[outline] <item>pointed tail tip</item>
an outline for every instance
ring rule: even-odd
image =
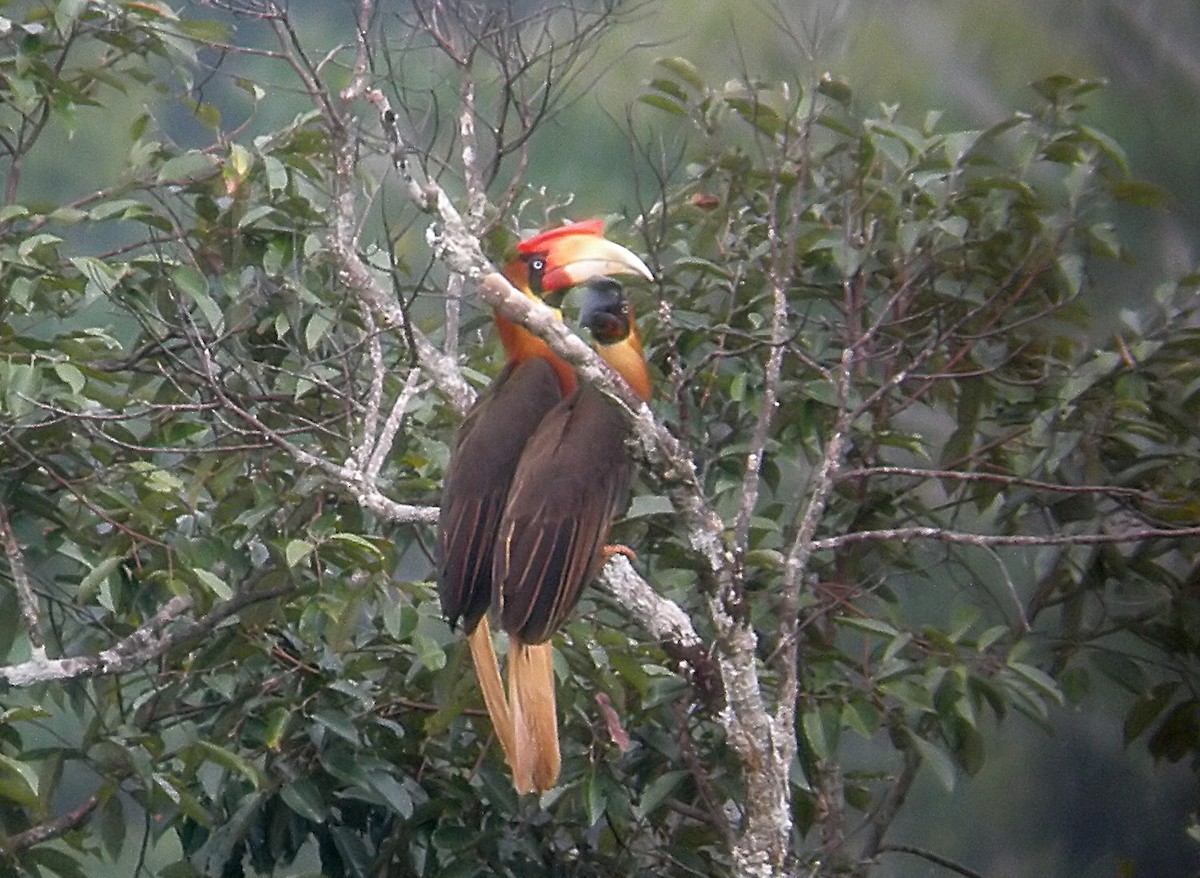
[[[486,615],[467,638],[484,702],[506,762],[515,772],[514,735],[512,713],[506,697],[500,673],[499,662],[491,642],[490,631]]]
[[[558,735],[552,655],[550,643],[525,644],[514,638],[510,642],[508,670],[509,678],[509,699],[513,723],[513,785],[519,793],[548,791],[556,785],[560,773],[561,763]]]

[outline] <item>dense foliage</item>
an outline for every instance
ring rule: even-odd
[[[222,81],[261,111],[275,95],[238,74],[235,35],[215,19],[149,2],[64,3],[0,20],[0,122],[7,186],[0,212],[0,529],[5,541],[0,642],[5,683],[0,741],[0,821],[6,866],[35,874],[92,875],[94,861],[122,858],[157,876],[281,874],[294,862],[325,875],[728,875],[754,819],[746,806],[749,766],[726,718],[729,679],[708,686],[605,591],[591,591],[557,643],[565,770],[561,785],[538,802],[516,798],[489,734],[463,643],[444,624],[429,577],[432,511],[460,410],[427,351],[454,356],[477,388],[498,368],[483,313],[445,295],[466,285],[424,241],[429,220],[398,173],[376,108],[357,78],[404,105],[403,47],[382,42],[375,19],[356,50],[305,44],[280,9],[254,4],[277,34],[280,65],[309,108],[265,133],[224,122],[196,76],[223,46]],[[805,874],[868,874],[889,848],[888,828],[922,769],[949,785],[981,768],[997,725],[1086,699],[1099,675],[1133,693],[1126,734],[1165,760],[1198,756],[1197,625],[1200,339],[1189,311],[1193,282],[1137,293],[1119,338],[1094,342],[1081,303],[1091,274],[1121,255],[1105,206],[1157,196],[1129,179],[1119,147],[1080,117],[1093,83],[1058,77],[1036,83],[1029,108],[986,130],[959,130],[896,110],[864,115],[842,81],[707,83],[702,65],[671,57],[658,63],[631,114],[642,171],[662,181],[641,215],[611,227],[658,270],[654,289],[632,287],[658,383],[653,409],[695,463],[701,497],[721,520],[729,567],[716,570],[697,552],[676,476],[648,465],[617,537],[637,548],[641,575],[685,612],[723,669],[750,632],[759,697],[797,746],[785,757],[789,846],[770,867]],[[515,236],[564,215],[521,171],[520,151],[539,131],[541,96],[514,86],[546,74],[546,56],[514,70],[497,54],[448,71],[482,85],[472,118],[495,136],[487,174],[462,165],[457,84],[428,95],[445,117],[409,146],[448,199],[491,193],[485,210],[462,209],[497,261]],[[86,161],[98,109],[130,107],[125,165],[83,192],[32,192],[23,174],[49,141],[64,164]],[[209,132],[203,145],[185,146],[167,125],[178,97]],[[391,311],[364,294],[351,275],[351,255],[390,298]],[[644,144],[684,142],[678,162]]]

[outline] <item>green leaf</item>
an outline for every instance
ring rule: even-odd
[[[54,364],[53,368],[56,375],[76,394],[80,393],[86,385],[86,378],[82,372],[76,367],[68,363],[63,362],[59,362]]]
[[[637,495],[632,501],[624,518],[629,520],[659,515],[668,515],[673,513],[674,508],[671,502],[667,497],[659,495]]]
[[[47,870],[63,878],[88,878],[88,873],[84,871],[81,865],[73,856],[62,850],[43,845],[31,851],[24,857],[24,861],[35,875],[40,875],[42,870]]]
[[[1044,695],[1061,705],[1064,701],[1061,691],[1056,681],[1046,673],[1031,665],[1017,661],[1010,661],[1007,666],[1028,682]]]
[[[673,80],[668,79],[656,78],[649,83],[650,87],[676,101],[682,106],[685,106],[688,99],[687,91]]]
[[[55,24],[60,34],[65,37],[70,34],[83,11],[88,4],[89,0],[59,0],[55,10]]]
[[[674,115],[682,116],[686,116],[687,112],[686,108],[680,105],[676,100],[659,93],[645,93],[636,98],[639,102]]]
[[[891,638],[899,637],[900,633],[895,627],[883,620],[865,616],[850,615],[844,616],[835,616],[836,623],[844,626]]]
[[[585,812],[588,825],[595,826],[603,818],[607,805],[607,793],[605,785],[597,771],[593,770],[586,776],[584,786],[584,796]]]
[[[190,265],[180,265],[173,270],[171,276],[176,286],[189,298],[193,301],[202,313],[210,328],[217,332],[221,331],[223,324],[223,318],[220,309],[209,293],[209,285],[207,279],[198,271]]]
[[[38,791],[39,786],[37,774],[33,766],[4,754],[0,752],[0,799],[6,799],[24,807],[35,807],[39,804]]]
[[[314,823],[321,824],[327,819],[326,809],[318,787],[310,778],[301,777],[283,786],[280,790],[281,799],[291,810],[300,816]]]
[[[644,819],[653,814],[667,797],[671,795],[688,775],[686,770],[676,769],[662,774],[656,777],[647,784],[636,804],[634,810],[638,817]]]
[[[262,773],[257,767],[242,756],[212,742],[202,739],[195,742],[194,746],[206,759],[242,776],[251,782],[256,789],[263,787],[264,779]]]
[[[956,784],[957,772],[954,760],[945,750],[914,734],[910,734],[909,739],[920,753],[923,763],[929,767],[943,787],[949,793],[953,793]]]
[[[230,600],[233,596],[233,592],[231,588],[224,580],[207,570],[199,568],[192,568],[193,572],[199,581],[201,585],[209,591],[220,600]]]
[[[441,643],[419,632],[414,632],[412,643],[421,664],[431,671],[441,670],[446,664],[446,653]]]
[[[360,737],[352,719],[344,713],[332,710],[317,710],[312,713],[312,720],[353,745],[359,745]]]
[[[852,730],[865,740],[873,740],[881,725],[880,711],[864,698],[853,698],[843,708],[841,721],[845,727]]]
[[[829,762],[835,757],[840,735],[840,710],[830,705],[824,705],[817,709],[804,712],[801,723],[809,751],[816,760],[822,762]]]
[[[703,92],[705,87],[703,77],[699,69],[689,60],[680,56],[657,58],[655,63],[686,83],[698,92]]]
[[[1125,745],[1127,745],[1136,739],[1152,725],[1167,707],[1178,687],[1177,682],[1168,682],[1157,685],[1149,694],[1135,702],[1126,715],[1123,729]]]
[[[1149,182],[1134,180],[1120,180],[1110,184],[1110,193],[1119,201],[1136,206],[1159,210],[1167,208],[1172,200],[1169,192],[1159,186]]]
[[[388,804],[395,813],[406,819],[410,818],[414,812],[414,804],[411,796],[407,789],[389,773],[381,769],[371,772],[369,779],[369,784]]]
[[[76,600],[82,603],[90,599],[95,592],[98,586],[117,570],[124,561],[124,557],[109,557],[104,559],[90,568],[77,587]]]
[[[114,792],[106,797],[99,808],[99,835],[109,859],[116,860],[120,855],[124,842],[126,827],[126,821],[123,804],[120,796]]]
[[[289,541],[285,548],[285,560],[288,567],[293,568],[306,558],[314,551],[315,547],[312,543],[304,540],[293,539]]]
[[[158,182],[163,183],[171,182],[176,183],[184,183],[198,180],[211,175],[219,169],[219,160],[211,155],[197,151],[192,151],[166,161],[159,170],[158,177]]]
[[[219,43],[226,42],[230,37],[229,27],[222,22],[212,19],[180,19],[176,25],[180,32],[201,43]]]
[[[315,351],[321,340],[332,325],[332,321],[324,312],[318,311],[310,317],[305,330],[305,346],[310,351]]]
[[[330,542],[335,542],[360,551],[373,559],[380,560],[385,558],[384,552],[371,540],[358,534],[346,532],[340,532],[332,535],[328,538]]]
[[[30,261],[39,249],[46,248],[52,248],[63,241],[61,237],[46,233],[34,234],[21,241],[17,251],[21,261]]]

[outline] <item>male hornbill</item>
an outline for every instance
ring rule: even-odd
[[[513,724],[512,769],[518,791],[547,790],[557,781],[560,762],[550,639],[578,602],[582,588],[598,571],[608,553],[605,543],[612,521],[627,503],[631,464],[625,445],[630,427],[621,412],[592,385],[583,384],[548,412],[526,443],[515,471],[499,529],[493,564],[494,608],[508,637],[509,713]],[[588,281],[579,323],[591,331],[594,349],[644,400],[650,396],[649,378],[631,309],[617,281],[601,277]]]
[[[522,791],[533,788],[529,779],[516,771],[513,721],[500,679],[486,614],[493,601],[493,568],[498,530],[519,460],[539,424],[558,403],[576,390],[574,369],[552,353],[542,340],[498,313],[493,316],[506,356],[505,368],[469,412],[459,432],[445,477],[438,533],[438,585],[443,611],[452,627],[463,622],[486,705],[507,761],[514,769],[514,781]],[[571,224],[543,232],[518,244],[516,257],[505,266],[504,275],[525,294],[557,306],[568,289],[593,277],[617,272],[651,277],[649,270],[635,254],[603,237],[600,221]]]

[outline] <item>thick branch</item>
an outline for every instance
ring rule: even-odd
[[[743,766],[747,785],[745,829],[731,850],[738,876],[774,876],[782,872],[791,833],[788,779],[795,732],[777,728],[765,705],[756,664],[757,636],[730,597],[735,593],[732,555],[725,542],[723,524],[701,489],[692,459],[652,413],[582,340],[569,331],[548,307],[517,291],[484,257],[478,240],[446,194],[432,182],[416,179],[403,159],[404,152],[395,123],[395,117],[382,94],[372,92],[371,98],[381,110],[382,122],[393,145],[393,159],[419,204],[440,218],[440,228],[430,230],[428,237],[437,254],[452,270],[477,283],[481,300],[546,341],[554,352],[575,367],[578,375],[618,403],[629,419],[652,472],[663,479],[692,549],[704,560],[704,577],[717,630],[720,674],[727,702],[719,717]],[[656,621],[638,613],[648,628]]]
[[[284,596],[297,590],[295,585],[288,584],[266,589],[249,589],[216,606],[207,614],[197,619],[181,621],[168,632],[162,633],[164,628],[192,607],[191,597],[178,596],[165,603],[153,618],[111,647],[93,656],[83,656],[54,660],[40,658],[0,668],[0,678],[15,686],[22,687],[50,681],[112,675],[136,669],[159,657],[176,645],[208,633],[225,620],[250,605]]]
[[[665,652],[679,664],[678,670],[689,679],[715,714],[724,705],[724,690],[718,667],[712,657],[708,646],[697,634],[690,618],[679,605],[656,592],[637,572],[625,557],[616,554],[604,567],[600,580],[604,589],[661,644]]]

